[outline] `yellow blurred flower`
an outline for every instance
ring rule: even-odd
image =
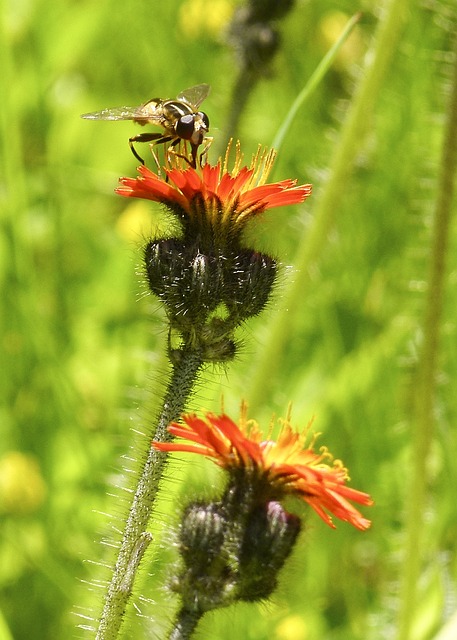
[[[227,0],[187,0],[180,6],[179,17],[179,23],[180,31],[192,40],[201,36],[211,36],[215,39],[217,39],[232,17],[233,9],[232,3]]]
[[[298,615],[290,615],[285,618],[277,625],[275,637],[279,640],[307,640],[309,633],[307,625],[304,619]]]
[[[9,451],[0,458],[0,514],[23,515],[36,511],[43,503],[46,493],[46,486],[38,462],[34,456],[17,451]]]

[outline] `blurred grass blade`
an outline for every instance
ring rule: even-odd
[[[436,414],[437,398],[437,381],[440,374],[440,349],[442,337],[442,319],[446,301],[446,286],[448,274],[449,250],[455,204],[457,161],[457,45],[454,54],[454,65],[450,97],[442,145],[441,165],[430,240],[430,259],[427,294],[417,368],[415,376],[414,409],[412,428],[412,465],[408,504],[406,553],[402,578],[402,590],[398,640],[410,640],[415,613],[419,608],[420,597],[418,586],[427,546],[424,535],[424,527],[418,527],[417,523],[425,520],[427,498],[432,479],[430,462],[433,439],[438,423]]]
[[[308,81],[291,106],[271,145],[274,148],[278,151],[281,147],[285,137],[290,127],[300,108],[316,88],[325,76],[339,51],[362,16],[362,12],[358,12],[349,20],[345,28],[338,39],[324,57]]]
[[[5,619],[1,610],[0,611],[0,640],[14,640],[12,635],[9,629],[9,627]]]

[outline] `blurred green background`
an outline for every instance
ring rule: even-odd
[[[284,415],[291,401],[293,424],[304,427],[313,415],[322,440],[350,469],[353,487],[372,493],[376,506],[362,510],[374,523],[364,534],[341,522],[335,532],[302,507],[307,524],[273,601],[260,605],[241,605],[206,616],[196,638],[271,640],[424,640],[456,637],[441,630],[457,609],[456,568],[456,326],[457,241],[455,224],[451,227],[439,347],[439,366],[427,449],[421,517],[414,525],[423,533],[415,550],[420,566],[416,601],[410,605],[402,588],[412,539],[409,512],[416,457],[415,373],[421,346],[432,224],[457,19],[457,6],[450,0],[409,3],[399,36],[383,44],[391,56],[374,98],[374,108],[363,111],[364,134],[356,138],[336,206],[327,219],[317,253],[302,272],[299,256],[309,237],[341,143],[340,134],[372,58],[377,28],[390,3],[365,0],[300,0],[277,26],[283,38],[270,73],[257,84],[242,114],[238,134],[247,157],[261,144],[270,145],[292,102],[353,13],[362,10],[364,15],[317,90],[301,109],[285,139],[273,176],[314,183],[314,195],[301,207],[272,211],[250,229],[251,243],[279,257],[285,268],[271,306],[241,331],[238,359],[223,371],[207,369],[201,379],[191,408],[219,410],[222,393],[226,411],[236,418],[242,396],[250,402],[251,416],[266,426],[272,414]],[[216,143],[223,139],[239,64],[225,34],[237,3],[233,0],[167,0],[82,1],[2,0],[0,45],[1,207],[0,270],[2,307],[0,320],[0,640],[49,640],[94,637],[84,627],[98,614],[112,549],[126,509],[122,487],[133,481],[126,470],[139,468],[131,447],[151,427],[167,377],[163,310],[146,292],[141,271],[141,246],[166,225],[158,206],[146,201],[127,201],[112,194],[120,175],[135,175],[136,164],[126,140],[137,131],[132,123],[90,122],[79,119],[81,113],[124,104],[134,106],[154,96],[173,97],[188,86],[207,81],[213,89],[204,105]],[[164,586],[174,550],[169,535],[180,506],[219,479],[213,467],[184,458],[172,464],[159,511],[155,550],[147,559],[135,595],[136,612],[130,613],[124,638],[162,638],[176,603]],[[282,295],[293,281],[302,283],[279,341],[274,319],[285,312]],[[409,632],[399,636],[401,612],[407,608],[413,621]],[[267,367],[265,355],[277,342],[279,346]]]

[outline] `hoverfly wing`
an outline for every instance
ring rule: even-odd
[[[100,111],[92,112],[81,115],[81,118],[92,120],[129,120],[134,119],[141,115],[141,107],[128,107],[125,106],[121,107],[107,108]]]
[[[203,83],[186,89],[180,93],[177,97],[177,99],[186,103],[197,109],[209,94],[210,90],[210,85]]]

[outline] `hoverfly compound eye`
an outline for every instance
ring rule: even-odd
[[[195,125],[194,120],[194,115],[190,114],[180,117],[176,123],[175,128],[176,133],[179,138],[186,140],[190,140],[194,132]]]
[[[198,112],[198,116],[200,116],[202,122],[204,127],[208,132],[209,129],[209,119],[206,113],[202,112]]]

